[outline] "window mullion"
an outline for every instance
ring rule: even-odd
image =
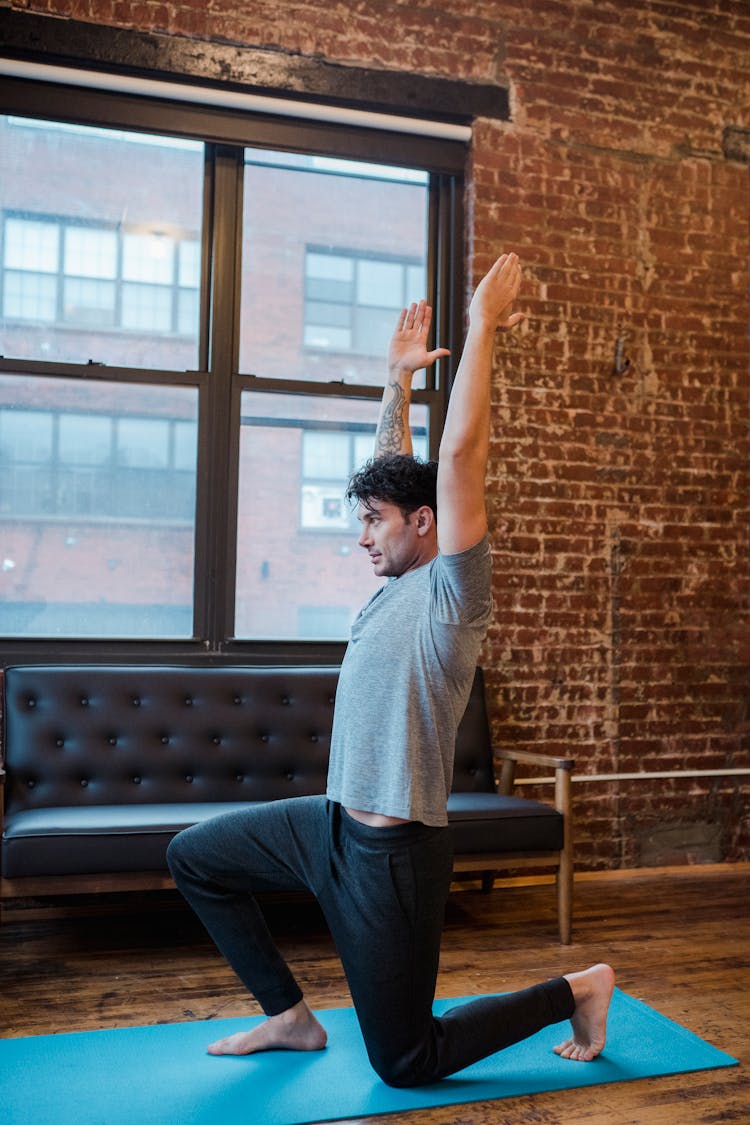
[[[206,407],[200,420],[206,434],[206,484],[200,488],[204,501],[197,525],[197,537],[201,537],[201,527],[205,527],[205,566],[196,567],[196,605],[202,603],[205,616],[205,639],[210,650],[219,650],[231,631],[230,623],[233,619],[234,575],[239,448],[239,389],[235,387],[234,372],[237,366],[238,252],[241,236],[242,150],[218,145],[215,151],[211,215],[210,302],[208,339],[209,351],[209,375]]]
[[[450,348],[450,356],[436,363],[433,378],[438,398],[430,417],[430,456],[436,459],[450,392],[463,345],[464,305],[463,236],[463,211],[461,194],[452,176],[432,176],[429,213],[429,282],[435,293],[435,345]]]

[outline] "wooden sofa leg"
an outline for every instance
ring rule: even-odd
[[[482,893],[487,893],[491,892],[494,886],[494,873],[486,871],[482,873],[481,880],[481,887]]]

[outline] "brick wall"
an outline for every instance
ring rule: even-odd
[[[747,163],[724,155],[726,131],[742,140],[750,126],[750,12],[742,0],[528,0],[523,6],[502,0],[378,0],[272,3],[265,0],[124,3],[120,0],[17,0],[13,6],[95,22],[279,49],[347,63],[509,85],[512,121],[476,123],[467,195],[468,274],[475,279],[503,246],[519,250],[528,271],[523,301],[529,318],[522,331],[502,342],[495,396],[490,488],[497,612],[485,650],[495,734],[502,742],[575,756],[579,773],[722,769],[749,765],[748,726],[748,177]],[[697,777],[576,784],[580,867],[750,858],[747,786],[739,778]],[[630,365],[622,375],[612,374],[618,341]],[[728,151],[742,158],[749,146],[735,143]]]

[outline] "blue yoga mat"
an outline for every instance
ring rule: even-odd
[[[217,1020],[0,1040],[0,1120],[6,1125],[298,1125],[521,1095],[735,1065],[737,1061],[618,989],[614,993],[605,1052],[590,1064],[558,1059],[551,1047],[567,1035],[568,1024],[555,1025],[432,1086],[398,1091],[383,1084],[370,1068],[353,1009],[337,1009],[315,1012],[330,1036],[327,1050],[311,1053],[275,1051],[242,1058],[207,1056],[205,1046],[216,1039],[251,1026],[260,1018]],[[454,999],[435,1002],[438,1013],[457,1003]]]

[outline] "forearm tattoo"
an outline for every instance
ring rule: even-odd
[[[406,414],[407,400],[403,389],[398,382],[394,382],[390,384],[392,396],[384,408],[376,436],[376,453],[380,454],[393,453],[399,453],[403,451],[406,428]]]

